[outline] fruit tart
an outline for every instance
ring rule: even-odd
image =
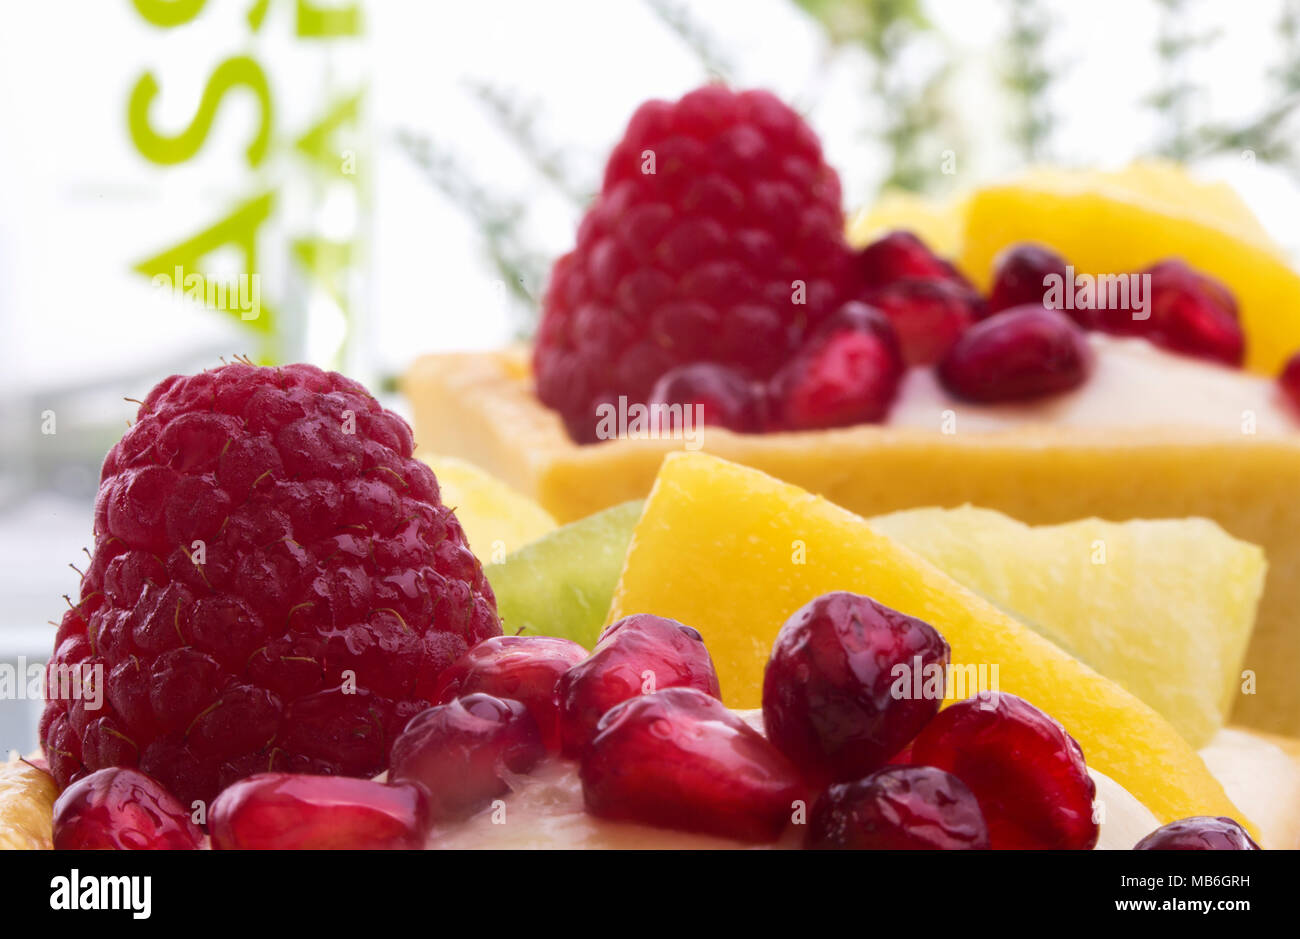
[[[603,186],[577,229],[574,248],[553,267],[534,344],[487,353],[430,355],[416,361],[403,379],[419,440],[428,453],[475,462],[566,523],[648,493],[666,452],[699,449],[766,471],[865,516],[923,507],[977,505],[1037,526],[1093,517],[1113,520],[1203,517],[1268,553],[1268,576],[1234,708],[1235,720],[1275,733],[1300,735],[1300,620],[1300,502],[1300,358],[1300,278],[1234,195],[1162,165],[1139,165],[1120,173],[1034,172],[1013,183],[984,187],[939,210],[900,207],[859,218],[845,236],[838,179],[805,121],[771,94],[708,85],[674,102],[650,101],[638,108],[608,159]],[[910,220],[957,260],[949,260],[905,228]]]

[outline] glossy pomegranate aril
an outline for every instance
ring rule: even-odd
[[[934,254],[916,235],[908,231],[898,230],[885,235],[858,251],[853,259],[853,270],[857,284],[862,289],[878,288],[904,278],[932,280],[950,280],[966,285],[964,277],[950,263]]]
[[[1155,830],[1137,843],[1134,850],[1204,850],[1208,851],[1231,850],[1259,850],[1259,846],[1239,823],[1231,818],[1200,816],[1186,818],[1169,823]]]
[[[373,850],[421,848],[431,827],[426,793],[417,785],[387,784],[363,778],[283,773],[262,773],[242,779],[223,790],[210,807],[209,828],[214,850]]]
[[[53,847],[59,850],[182,850],[197,849],[203,840],[202,832],[193,822],[189,811],[155,779],[131,768],[110,767],[98,770],[70,784],[58,797],[53,808]]]
[[[1180,260],[1172,259],[1157,263],[1138,276],[1149,278],[1148,303],[1143,319],[1143,311],[1133,306],[1098,311],[1098,327],[1115,334],[1141,336],[1159,346],[1181,354],[1190,355],[1231,366],[1241,366],[1245,355],[1245,336],[1240,324],[1236,301],[1230,290],[1220,282],[1195,270]]]
[[[989,849],[989,832],[976,798],[960,779],[942,770],[926,766],[899,766],[886,768],[858,781],[832,785],[818,800],[810,816],[805,846],[811,849],[894,850],[952,850]]]
[[[555,698],[556,684],[562,674],[587,657],[588,651],[575,642],[563,638],[546,636],[501,636],[487,639],[477,644],[441,674],[433,696],[436,703],[445,704],[458,697],[478,692],[519,701],[530,711],[541,733],[544,745],[551,750],[559,749],[559,713]]]
[[[930,365],[940,360],[965,330],[984,314],[984,301],[972,290],[953,281],[925,280],[907,278],[866,292],[861,298],[864,302],[884,312],[895,328],[903,358],[907,365]]]
[[[984,697],[974,697],[955,703],[938,714],[913,741],[912,759],[915,764],[934,766],[956,775],[969,787],[980,803],[994,849],[1030,849],[1087,850],[1095,846],[1099,830],[1093,815],[1095,787],[1078,744],[1056,721],[1021,698],[1004,692]]]
[[[762,701],[764,724],[768,737],[811,780],[820,784],[858,779],[878,769],[903,748],[939,712],[950,649],[941,635],[927,623],[883,606],[868,597],[836,591],[813,600],[793,614],[779,631],[765,672]]]
[[[1300,352],[1296,352],[1284,366],[1278,378],[1278,384],[1284,398],[1292,408],[1295,413],[1300,417]]]
[[[655,384],[648,398],[649,404],[677,405],[684,409],[700,405],[702,423],[724,427],[737,432],[748,433],[763,430],[766,406],[764,387],[731,368],[711,362],[698,362],[678,366],[665,373]],[[693,409],[683,420],[694,423],[696,413]],[[677,418],[674,414],[664,430],[672,430]]]
[[[417,783],[429,792],[430,811],[435,822],[463,819],[488,806],[493,799],[510,791],[509,778],[530,772],[545,755],[545,747],[536,722],[523,703],[477,692],[416,713],[392,745],[389,772],[390,781]]]
[[[672,687],[690,687],[716,698],[720,696],[718,678],[711,659],[698,632],[673,620],[646,614],[637,614],[618,621],[605,629],[591,655],[562,676],[557,686],[557,700],[560,710],[562,748],[565,756],[578,757],[593,738],[600,718],[612,707],[631,698]]]
[[[996,314],[975,324],[957,340],[938,367],[938,375],[945,388],[955,396],[977,402],[993,402],[1025,400],[1072,390],[1085,382],[1092,369],[1094,357],[1083,330],[1064,314],[1038,306],[1020,306]]]
[[[806,795],[797,770],[764,737],[711,696],[694,688],[672,688],[626,701],[609,711],[599,722],[596,735],[582,757],[580,771],[586,808],[593,814],[607,818],[755,842],[775,841],[790,821],[795,802]]]
[[[1067,282],[1066,261],[1048,247],[1032,243],[1021,243],[1006,249],[996,261],[996,271],[988,302],[988,310],[990,314],[1021,305],[1046,306],[1045,296],[1048,290],[1049,278],[1058,278],[1063,290],[1074,291],[1074,284]]]
[[[774,424],[783,429],[804,430],[844,426],[881,421],[887,416],[905,367],[895,330],[885,314],[862,303],[852,301],[839,309],[818,328],[799,351],[772,379],[768,389]]]

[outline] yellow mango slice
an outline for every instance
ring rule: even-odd
[[[52,809],[58,790],[49,774],[11,756],[7,762],[0,765],[0,850],[48,850],[52,848]]]
[[[673,617],[700,630],[715,662],[725,702],[736,709],[760,706],[763,671],[776,633],[791,613],[810,600],[832,590],[853,590],[934,625],[951,644],[953,664],[998,666],[1000,690],[1022,696],[1060,721],[1081,745],[1088,763],[1118,782],[1163,821],[1204,814],[1241,817],[1190,745],[1149,706],[945,575],[905,547],[874,531],[863,519],[819,497],[754,470],[701,453],[673,453],[666,458],[634,534],[608,619],[641,612]]]
[[[457,458],[419,453],[420,457],[433,469],[439,483],[443,503],[452,508],[465,531],[470,547],[484,564],[502,561],[506,555],[554,530],[557,526],[555,519],[539,504],[473,463]]]
[[[1247,368],[1273,376],[1289,356],[1300,348],[1300,275],[1276,249],[1235,195],[1203,184],[1179,186],[1168,171],[1141,167],[1122,175],[1041,170],[1015,182],[982,188],[971,195],[967,204],[959,265],[982,289],[990,285],[996,257],[1007,246],[1028,240],[1054,247],[1081,274],[1112,274],[1136,272],[1161,259],[1176,257],[1222,281],[1236,295],[1247,339]]]

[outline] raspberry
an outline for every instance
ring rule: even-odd
[[[557,261],[552,270],[533,358],[539,399],[560,413],[571,436],[580,443],[596,440],[596,407],[624,396],[643,403],[659,377],[677,365],[706,360],[732,366],[754,380],[766,380],[801,342],[804,334],[840,303],[848,273],[849,251],[844,238],[839,178],[824,160],[815,134],[795,112],[766,91],[733,91],[713,84],[689,93],[678,102],[648,101],[637,110],[608,160],[602,189],[580,224],[575,248]]]
[[[95,550],[81,585],[80,602],[62,617],[51,665],[103,670],[102,708],[88,707],[100,695],[53,695],[47,702],[40,729],[53,774],[61,786],[103,766],[139,766],[185,803],[211,799],[234,780],[265,770],[368,776],[384,770],[391,740],[413,714],[429,705],[440,673],[477,641],[501,633],[493,595],[452,511],[441,504],[437,481],[426,465],[412,458],[411,430],[352,380],[304,364],[269,369],[240,363],[161,382],[140,405],[138,419],[105,458],[95,512]]]

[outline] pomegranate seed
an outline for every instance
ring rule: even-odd
[[[773,378],[769,390],[781,427],[799,430],[845,426],[884,420],[894,399],[904,368],[896,333],[888,318],[865,304],[850,301],[833,314],[813,334],[799,352]]]
[[[1148,319],[1135,319],[1133,308],[1099,311],[1098,327],[1112,333],[1141,336],[1162,347],[1172,351],[1240,367],[1245,356],[1245,337],[1239,322],[1236,299],[1222,283],[1193,269],[1180,260],[1171,259],[1155,264],[1142,273],[1150,277]]]
[[[765,728],[771,741],[812,780],[820,784],[858,779],[878,769],[903,748],[939,711],[950,650],[942,636],[927,623],[880,605],[868,597],[836,591],[817,598],[794,613],[781,628],[765,671],[762,702]]]
[[[1285,398],[1291,405],[1297,414],[1300,415],[1300,352],[1297,352],[1288,360],[1278,378],[1279,386]]]
[[[854,259],[854,267],[859,285],[864,289],[874,289],[904,278],[931,280],[950,280],[969,286],[964,277],[948,262],[938,257],[913,233],[901,230],[889,233],[858,251]]]
[[[938,767],[956,775],[975,793],[987,821],[993,849],[1091,849],[1097,843],[1098,827],[1092,816],[1096,786],[1088,773],[1080,746],[1054,719],[1015,695],[1000,693],[989,699],[970,698],[945,708],[914,740],[912,750],[913,763]]]
[[[984,314],[984,304],[977,293],[953,281],[903,279],[864,293],[862,300],[885,313],[895,328],[904,361],[909,365],[928,365],[939,361],[968,327]]]
[[[697,362],[676,367],[664,374],[656,383],[648,398],[649,403],[680,405],[687,409],[698,404],[702,406],[703,423],[725,427],[737,432],[747,433],[760,431],[765,423],[765,394],[763,386],[746,378],[734,369],[711,362]]]
[[[1031,243],[1024,243],[1007,248],[996,261],[996,272],[988,303],[989,314],[1022,305],[1046,306],[1044,298],[1047,289],[1047,278],[1053,275],[1057,276],[1066,290],[1074,290],[1074,285],[1066,281],[1066,261],[1048,247]]]
[[[630,699],[607,712],[598,724],[596,736],[582,758],[580,770],[586,809],[596,816],[756,842],[776,840],[790,820],[795,802],[806,795],[797,771],[775,747],[715,698],[695,688],[680,687]]]
[[[1083,331],[1064,314],[1037,306],[1019,306],[996,314],[974,325],[959,338],[938,367],[938,376],[945,387],[956,396],[977,402],[992,402],[1028,399],[1068,391],[1081,385],[1091,372],[1094,357]]]
[[[599,720],[612,707],[630,698],[671,687],[690,687],[717,698],[720,694],[717,674],[699,632],[675,621],[647,614],[637,614],[618,621],[605,629],[591,655],[562,676],[557,686],[557,700],[560,708],[562,749],[565,756],[577,758],[594,737]]]
[[[1259,846],[1242,826],[1231,818],[1202,816],[1182,819],[1167,824],[1157,829],[1137,843],[1134,850],[1259,850]]]
[[[193,822],[189,811],[155,779],[131,768],[111,767],[98,770],[70,784],[58,797],[53,808],[53,847],[60,850],[196,850],[202,842],[202,832]]]
[[[976,798],[960,779],[942,770],[926,766],[899,766],[883,769],[863,779],[831,786],[819,799],[810,816],[805,846],[811,849],[899,850],[956,850],[989,848],[989,832]]]
[[[364,850],[409,849],[422,847],[430,828],[427,794],[418,786],[405,784],[391,785],[363,778],[283,773],[263,773],[244,778],[223,790],[210,807],[209,826],[214,850]]]
[[[389,778],[394,782],[416,782],[428,791],[432,816],[435,822],[466,818],[490,804],[493,799],[510,791],[509,776],[529,773],[546,753],[536,721],[522,703],[477,692],[425,710],[413,716],[392,745]]]
[[[442,673],[434,693],[434,702],[445,704],[460,696],[481,692],[518,701],[530,711],[541,733],[543,744],[550,750],[559,750],[559,713],[555,698],[556,683],[563,673],[587,657],[587,650],[577,643],[563,638],[543,636],[498,636],[481,641]]]

